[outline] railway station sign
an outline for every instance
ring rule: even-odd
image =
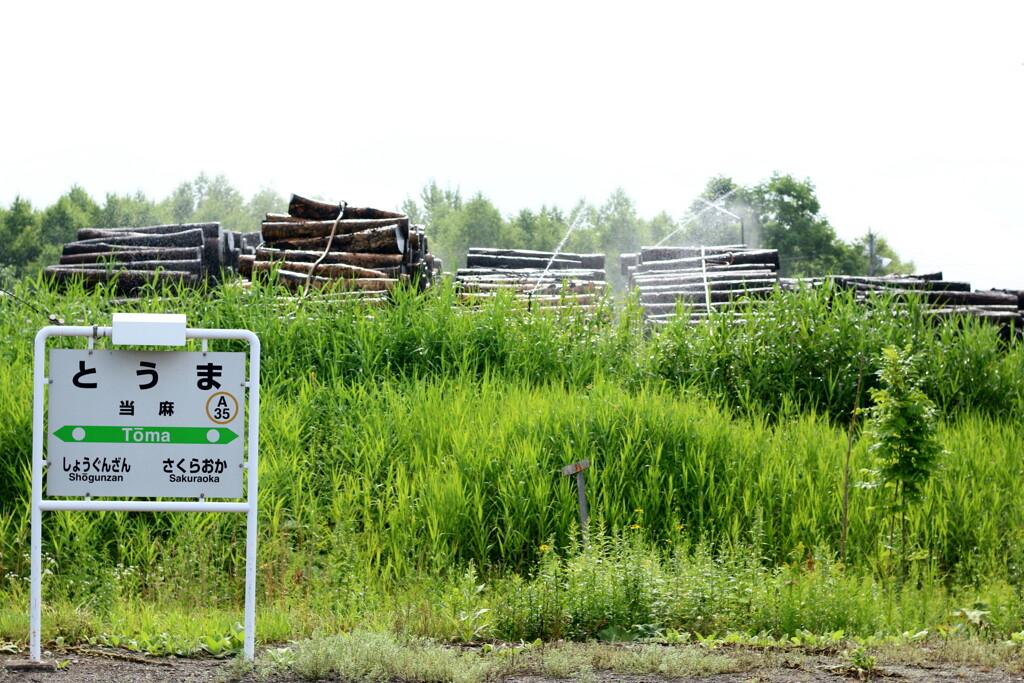
[[[47,496],[171,497],[180,498],[243,498],[243,473],[245,414],[246,353],[234,352],[138,351],[87,349],[49,349],[47,454]]]
[[[256,622],[255,607],[259,472],[260,340],[251,330],[188,328],[185,314],[113,313],[113,325],[49,326],[39,329],[34,342],[29,638],[30,662],[41,662],[42,602],[42,535],[44,511],[200,512],[244,513],[246,517],[245,552],[246,558],[243,657],[250,662],[254,659]],[[247,342],[248,352],[209,351],[209,341]],[[115,346],[147,347],[137,350],[98,348],[95,343],[106,338]],[[191,339],[199,343],[199,350],[149,350],[155,347],[185,347]],[[75,338],[86,339],[87,348],[69,348]],[[50,349],[47,341],[56,337],[70,340]]]

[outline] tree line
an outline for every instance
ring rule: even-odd
[[[821,208],[812,181],[777,173],[752,187],[739,186],[726,176],[714,176],[692,201],[686,215],[676,219],[664,211],[648,219],[639,215],[634,201],[619,187],[601,205],[580,201],[570,209],[545,206],[504,214],[480,191],[465,199],[460,190],[428,182],[416,198],[407,198],[398,208],[415,222],[425,225],[432,252],[442,259],[448,271],[463,265],[470,246],[523,249],[607,254],[609,278],[618,281],[617,256],[656,244],[709,246],[740,243],[779,250],[782,276],[810,276],[837,273],[855,275],[913,272],[913,263],[899,259],[882,237],[874,237],[875,264],[869,263],[869,234],[849,242],[839,239]],[[181,184],[166,198],[156,201],[139,192],[132,195],[107,194],[101,205],[76,185],[49,207],[34,209],[30,200],[17,196],[8,208],[0,207],[0,277],[28,277],[58,260],[62,244],[75,240],[79,227],[137,227],[147,225],[217,221],[229,230],[256,231],[267,212],[284,212],[288,200],[266,187],[247,200],[222,174],[212,178],[202,174]]]
[[[79,228],[139,227],[151,225],[204,222],[220,222],[225,229],[244,231],[257,230],[266,213],[285,211],[288,201],[272,189],[264,188],[247,200],[222,174],[212,178],[200,173],[194,180],[183,182],[166,198],[156,201],[139,192],[122,195],[107,193],[102,204],[93,199],[84,189],[76,185],[50,206],[37,210],[28,198],[16,197],[8,208],[0,207],[0,280],[33,276],[46,266],[58,263],[62,245],[75,240]]]

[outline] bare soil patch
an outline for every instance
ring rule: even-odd
[[[852,668],[848,659],[839,654],[793,650],[782,654],[762,655],[755,651],[748,652],[738,663],[738,670],[734,672],[691,677],[666,677],[653,672],[646,674],[626,674],[603,671],[590,672],[584,679],[598,683],[670,683],[674,681],[690,681],[706,683],[748,683],[831,682],[865,680],[950,683],[957,682],[999,683],[1024,680],[1024,673],[987,666],[929,662],[906,664],[880,662],[872,674]],[[246,671],[231,660],[206,658],[146,658],[123,650],[90,648],[46,652],[43,661],[56,665],[50,670],[16,668],[19,662],[27,662],[29,654],[9,655],[0,664],[0,683],[86,683],[187,682],[196,683],[276,681],[284,682],[309,680],[260,664]],[[560,683],[581,679],[544,676],[525,671],[508,673],[499,679],[508,683]],[[327,678],[317,680],[332,681],[341,679]]]

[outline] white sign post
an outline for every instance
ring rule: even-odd
[[[35,338],[31,534],[30,657],[33,662],[41,661],[41,526],[43,510],[243,512],[247,515],[244,658],[253,660],[255,637],[255,588],[258,481],[259,374],[260,344],[255,334],[247,330],[187,329],[184,315],[115,314],[112,327],[51,326],[40,329]],[[94,349],[95,339],[111,336],[114,345],[184,346],[187,339],[201,339],[201,351],[135,351]],[[49,349],[47,375],[47,339],[54,337],[87,337],[88,349]],[[249,352],[208,352],[210,338],[248,341]],[[156,501],[126,500],[136,498],[193,498],[197,500]],[[245,502],[212,502],[208,499],[240,499]],[[123,500],[92,500],[98,496]],[[47,495],[43,498],[44,469]],[[44,421],[44,403],[49,416]]]

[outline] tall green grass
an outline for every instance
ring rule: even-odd
[[[708,322],[693,329],[683,315],[659,335],[649,361],[653,373],[679,385],[695,386],[753,414],[781,414],[789,406],[846,421],[858,403],[857,388],[861,386],[861,406],[868,389],[877,385],[880,350],[886,346],[909,347],[923,358],[924,390],[948,415],[968,411],[998,414],[1024,407],[1024,348],[1019,342],[1008,345],[1000,339],[998,328],[971,317],[939,321],[929,316],[919,301],[900,302],[882,293],[866,305],[857,303],[853,292],[824,287],[776,296],[767,306],[748,305],[743,324],[734,324],[732,314],[713,315]]]
[[[253,329],[263,343],[259,581],[262,599],[285,610],[301,605],[345,615],[364,614],[370,597],[417,576],[461,576],[470,562],[486,579],[541,572],[548,545],[571,547],[579,538],[575,484],[559,472],[565,464],[588,458],[587,491],[595,525],[654,546],[708,547],[713,554],[746,543],[763,569],[832,556],[840,543],[847,430],[860,374],[864,406],[882,346],[911,344],[924,357],[925,388],[946,413],[940,434],[949,454],[907,524],[915,578],[950,584],[1000,580],[1022,587],[1021,454],[1024,450],[1024,348],[1000,341],[994,329],[969,321],[934,323],[916,306],[883,299],[868,307],[827,288],[776,297],[738,326],[717,318],[697,327],[680,321],[658,332],[642,327],[635,308],[530,313],[509,297],[479,309],[464,307],[447,285],[425,294],[401,290],[392,305],[376,307],[318,296],[300,302],[266,286],[205,291],[154,290],[142,302],[116,303],[108,291],[57,293],[38,283],[24,283],[16,293],[43,312],[60,314],[69,324],[109,324],[112,311],[185,312],[192,327]],[[88,513],[46,513],[47,599],[62,597],[100,614],[114,612],[130,594],[146,600],[207,602],[218,608],[240,602],[245,520],[239,515]],[[0,594],[20,595],[27,573],[32,338],[46,317],[10,297],[2,297],[0,313],[9,341],[0,348]],[[893,560],[890,522],[881,508],[883,492],[852,488],[846,566],[864,580],[885,582]],[[854,484],[869,465],[866,441],[856,433],[851,453]]]

